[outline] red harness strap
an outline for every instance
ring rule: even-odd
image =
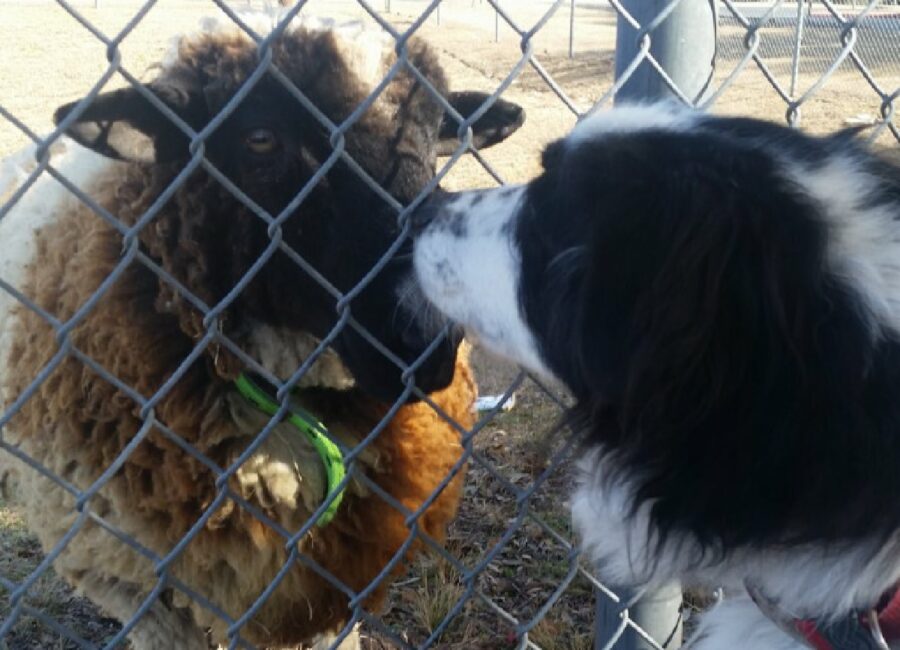
[[[856,613],[835,621],[828,622],[815,619],[795,619],[781,609],[777,603],[768,598],[758,589],[748,584],[746,590],[763,613],[783,630],[815,650],[888,650],[888,644],[900,640],[900,587],[895,588],[884,597],[878,607],[870,612]],[[876,615],[877,625],[870,620],[871,613]]]
[[[893,593],[886,596],[884,605],[878,608],[878,620],[883,634],[888,643],[893,641],[900,640],[900,585],[894,589]]]
[[[794,628],[808,645],[816,650],[835,650],[831,640],[825,637],[819,628],[816,620],[805,620],[795,619],[792,622]]]

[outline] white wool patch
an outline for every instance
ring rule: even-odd
[[[327,477],[321,459],[306,437],[287,422],[278,423],[252,456],[241,465],[235,475],[242,497],[276,513],[279,523],[293,529],[303,525],[312,512],[320,505],[327,490]],[[256,435],[268,425],[269,418],[247,402],[243,397],[234,394],[229,401],[230,416],[234,423],[250,437]]]
[[[321,457],[305,435],[288,422],[282,421],[275,425],[262,443],[234,474],[242,496],[275,513],[277,521],[289,530],[296,530],[306,523],[309,516],[320,506],[327,491],[327,474]],[[228,400],[229,415],[237,428],[249,438],[256,436],[270,425],[270,416],[262,412],[237,393],[232,393]],[[355,448],[359,443],[362,433],[338,420],[327,423],[329,436],[346,448]],[[381,470],[381,458],[378,451],[370,445],[359,454],[358,459],[363,467]],[[368,488],[353,475],[346,487],[350,494],[369,495]],[[294,402],[296,406],[314,413],[314,402],[306,403],[301,399]]]
[[[32,144],[9,156],[0,163],[0,207],[2,207],[27,180],[30,174],[37,168],[38,164],[36,157],[36,146]]]
[[[39,264],[41,260],[35,260],[35,235],[41,228],[52,223],[65,213],[66,204],[77,199],[45,170],[0,222],[0,279],[21,292],[27,269],[32,264]],[[75,186],[89,193],[92,181],[116,164],[64,137],[52,149],[50,164]],[[23,185],[37,166],[34,154],[36,147],[32,145],[0,163],[0,190],[5,201]],[[12,342],[11,311],[18,301],[0,286],[0,373],[8,372],[8,358]],[[0,392],[0,403],[9,397]]]
[[[256,322],[251,324],[245,352],[272,374],[284,382],[291,377],[306,361],[321,342],[310,334],[271,326]],[[351,388],[355,385],[355,379],[334,350],[327,348],[310,367],[298,382],[298,387],[322,387],[343,390]]]

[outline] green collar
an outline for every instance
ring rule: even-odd
[[[321,458],[327,474],[327,487],[326,498],[334,493],[334,497],[318,520],[317,525],[322,527],[328,524],[335,515],[344,495],[344,489],[341,484],[347,474],[340,449],[329,437],[326,427],[311,415],[301,409],[291,406],[286,419],[297,429],[305,435]],[[241,395],[269,416],[274,416],[281,408],[265,391],[258,386],[245,374],[241,374],[234,382]]]

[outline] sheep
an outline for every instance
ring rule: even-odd
[[[269,72],[205,142],[205,157],[217,171],[198,166],[139,230],[136,250],[127,236],[191,160],[190,139],[133,87],[101,93],[86,108],[77,102],[61,107],[54,117],[67,133],[53,145],[51,165],[107,212],[99,215],[45,171],[30,188],[22,182],[28,171],[1,167],[5,199],[17,199],[0,222],[0,413],[13,415],[2,431],[6,452],[0,452],[7,486],[48,553],[81,521],[54,563],[56,572],[110,615],[126,623],[145,601],[152,604],[128,634],[134,648],[201,648],[229,641],[228,624],[245,615],[290,558],[283,531],[296,534],[322,504],[330,480],[319,453],[289,422],[281,421],[228,479],[226,497],[217,500],[216,478],[245,452],[270,419],[234,387],[249,372],[272,383],[286,380],[308,362],[291,400],[326,424],[332,437],[351,450],[386,417],[386,425],[349,465],[350,479],[330,523],[312,526],[297,544],[299,552],[356,593],[370,585],[411,536],[404,515],[379,496],[383,492],[414,512],[452,475],[415,524],[420,532],[441,541],[458,505],[463,472],[460,430],[406,392],[401,371],[349,324],[331,337],[338,315],[334,296],[296,262],[298,255],[342,293],[350,291],[400,235],[397,214],[340,158],[298,206],[290,202],[333,152],[327,131]],[[457,126],[412,72],[403,67],[343,137],[347,154],[401,204],[409,203],[434,178],[436,156],[455,147]],[[396,60],[393,40],[359,26],[295,19],[271,46],[272,61],[331,121],[341,123],[357,108]],[[145,89],[198,132],[235,94],[257,65],[257,47],[250,37],[228,21],[207,21],[197,33],[181,37]],[[248,643],[265,647],[329,642],[351,620],[347,597],[306,562],[292,563],[277,586],[237,633]],[[404,241],[389,264],[350,302],[352,318],[407,364],[416,360],[431,344],[435,331],[403,307],[411,273],[410,247]],[[466,429],[473,424],[476,387],[458,336],[451,334],[415,370],[416,383],[442,411]],[[432,86],[465,114],[486,95],[450,92],[435,54],[423,41],[412,37],[406,44],[409,60]],[[510,135],[524,120],[520,107],[499,100],[475,126],[474,141],[486,147]],[[291,209],[280,225],[281,243],[231,302],[221,303],[272,244],[268,223],[215,178],[221,173],[271,218]],[[112,467],[110,478],[85,505],[91,516],[82,522],[72,491],[16,460],[10,452],[28,456],[76,490],[86,490]],[[166,566],[170,580],[161,586],[153,558],[166,558],[194,525],[197,533]],[[7,290],[19,292],[60,324],[79,315],[63,342],[45,318]],[[254,14],[243,19],[263,36],[279,17]],[[383,580],[362,605],[376,611],[384,601],[389,580]],[[221,308],[214,323],[205,323],[203,306]],[[121,542],[119,533],[135,538],[143,552]],[[128,444],[135,445],[120,466],[112,466]],[[51,371],[37,386],[30,385],[50,363]],[[209,602],[200,605],[185,588]],[[269,518],[264,524],[248,508]]]

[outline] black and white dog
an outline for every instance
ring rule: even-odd
[[[434,196],[416,217],[415,269],[427,297],[448,317],[463,324],[484,345],[537,373],[562,379],[578,400],[574,415],[588,438],[572,509],[586,551],[612,584],[653,585],[676,577],[689,584],[722,585],[730,595],[704,621],[694,640],[696,649],[900,648],[900,598],[895,598],[900,572],[900,170],[866,151],[850,131],[821,139],[757,120],[714,117],[664,104],[620,108],[587,119],[543,152],[543,173],[528,185]]]

